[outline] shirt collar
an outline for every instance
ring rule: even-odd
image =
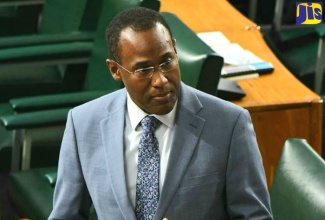
[[[175,120],[177,105],[177,100],[172,110],[168,113],[164,115],[161,115],[149,114],[145,112],[136,105],[131,98],[128,92],[127,94],[127,109],[131,124],[132,128],[135,130],[138,125],[143,118],[148,115],[151,115],[155,117],[159,120],[164,124],[170,128],[173,129]]]

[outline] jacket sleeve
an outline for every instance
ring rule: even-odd
[[[265,219],[273,219],[270,204],[270,200],[266,182],[265,172],[263,167],[262,158],[258,146],[252,122],[249,114],[246,109],[239,114],[236,124],[235,124],[231,140],[226,176],[226,196],[228,211],[230,219],[254,219],[258,220]]]
[[[74,123],[72,114],[73,110],[71,110],[68,115],[66,126],[61,146],[58,169],[58,175],[54,193],[53,205],[53,209],[48,219],[76,219],[74,220],[83,219],[89,219],[89,211],[91,204],[91,199],[84,180],[79,159],[78,150],[78,140],[76,139]]]

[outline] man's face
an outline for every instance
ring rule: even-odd
[[[115,80],[122,80],[132,100],[144,111],[150,114],[155,114],[160,115],[169,113],[173,108],[178,98],[180,86],[180,70],[178,65],[173,69],[165,73],[162,73],[156,68],[161,64],[173,59],[177,59],[177,56],[174,42],[171,38],[167,29],[160,24],[157,24],[154,28],[144,31],[136,32],[130,28],[128,28],[122,31],[119,44],[119,48],[120,64],[128,70],[133,72],[138,69],[150,67],[155,67],[155,70],[151,78],[141,79],[123,69],[113,61],[107,59],[107,63]]]

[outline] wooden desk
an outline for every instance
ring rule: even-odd
[[[319,96],[312,92],[295,78],[282,64],[268,47],[256,25],[231,6],[226,0],[206,0],[202,1],[190,0],[161,0],[161,11],[167,11],[177,14],[194,32],[220,31],[232,42],[239,43],[242,47],[251,51],[263,59],[270,62],[274,65],[275,69],[273,73],[250,79],[238,80],[238,83],[248,95],[241,100],[233,102],[247,109],[248,109],[251,115],[263,161],[269,186],[271,185],[276,166],[284,143],[287,138],[294,137],[307,139],[307,140],[321,156],[321,147],[322,101]]]

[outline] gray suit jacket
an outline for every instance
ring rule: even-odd
[[[175,133],[164,184],[161,194],[155,219],[160,220],[165,216],[170,220],[257,219],[272,219],[269,198],[261,156],[257,145],[252,123],[248,112],[240,107],[201,92],[187,86],[182,83],[176,116]],[[59,162],[58,177],[54,197],[54,208],[49,219],[86,219],[92,202],[96,210],[99,219],[123,220],[135,220],[135,214],[128,197],[124,172],[123,149],[124,120],[126,107],[126,90],[122,89],[75,108],[70,111],[62,144]]]

